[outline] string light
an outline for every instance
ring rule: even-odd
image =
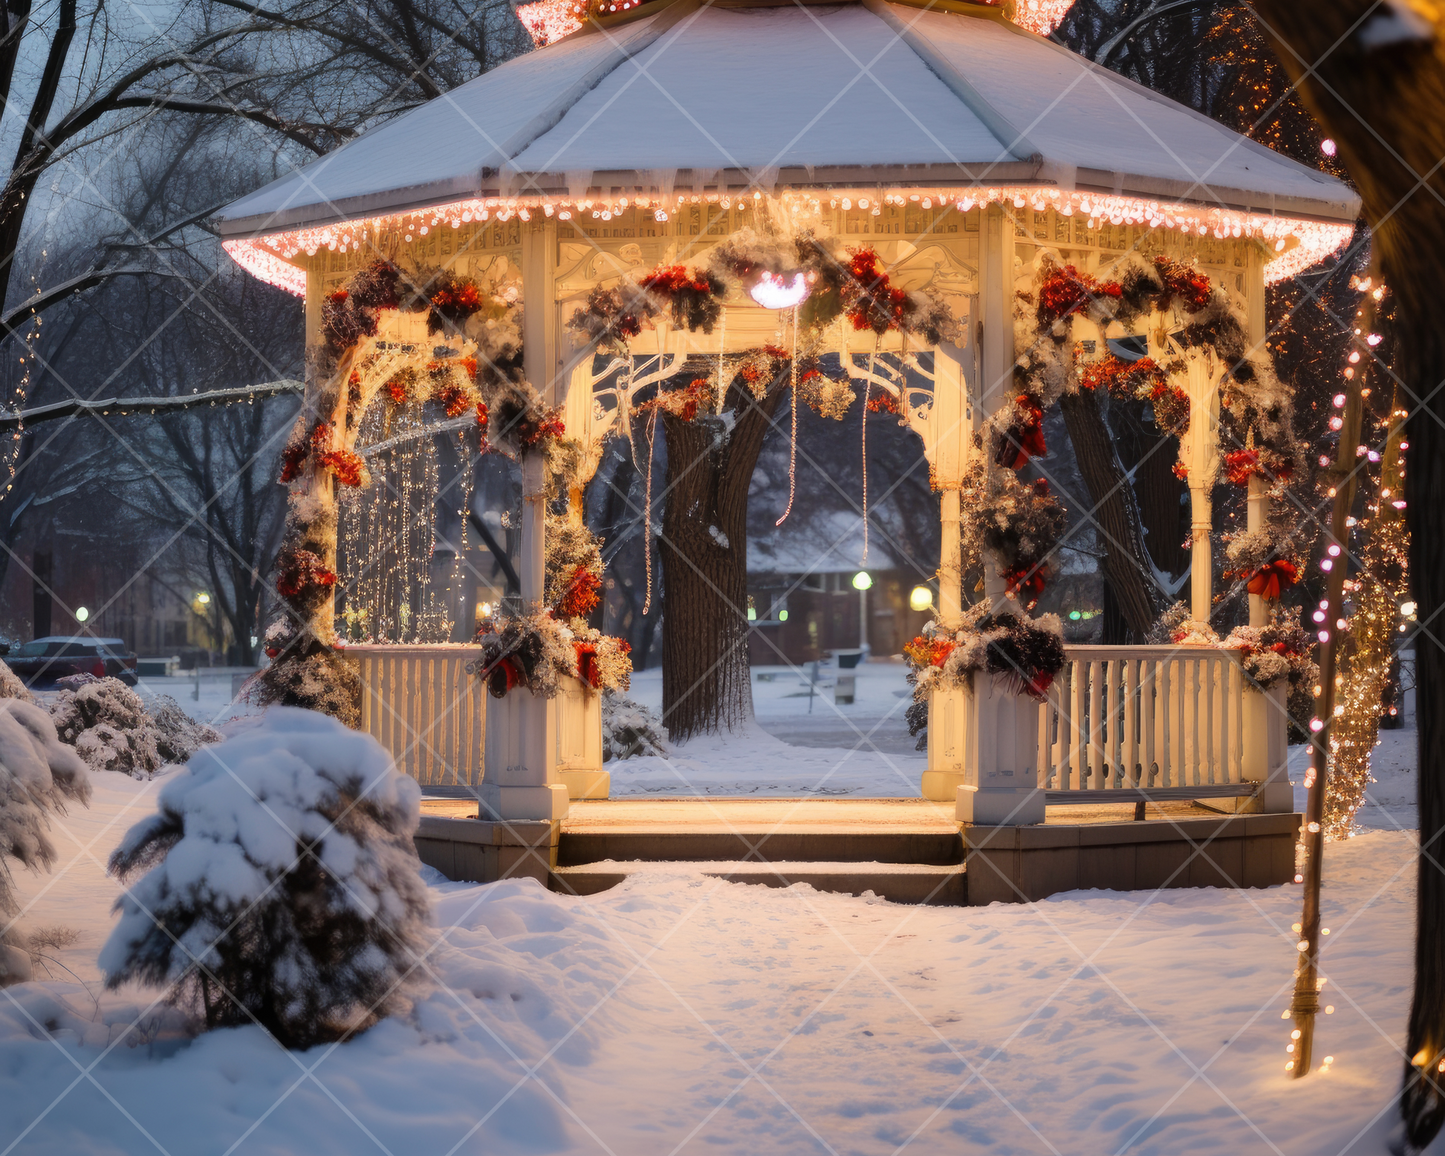
[[[357,436],[358,448],[383,442],[396,443],[376,454],[370,465],[376,482],[358,490],[344,490],[339,496],[340,577],[345,596],[345,636],[356,642],[411,643],[448,641],[454,624],[448,605],[460,591],[461,558],[458,552],[447,576],[431,574],[440,483],[435,434],[424,413],[424,403],[412,400],[401,405],[375,404],[368,409]],[[461,462],[469,460],[460,432],[456,433]]]
[[[798,311],[795,306],[792,311],[792,355],[790,359],[790,392],[791,428],[789,470],[789,494],[787,506],[775,525],[781,526],[788,517],[794,504],[796,489],[796,457],[798,438],[798,422],[799,410],[797,390]]]
[[[1276,253],[1263,269],[1267,284],[1290,278],[1343,247],[1352,237],[1353,224],[1312,221],[1286,216],[1036,186],[1004,186],[965,189],[922,186],[887,190],[879,201],[875,190],[838,188],[770,192],[765,205],[760,190],[750,200],[739,196],[732,204],[737,211],[785,212],[803,227],[806,219],[820,219],[825,211],[858,209],[869,215],[926,199],[944,209],[961,212],[996,203],[1069,217],[1082,212],[1094,229],[1101,220],[1113,225],[1140,225],[1218,239],[1249,237],[1262,241]],[[546,216],[568,221],[575,216],[616,218],[624,213],[633,225],[648,216],[658,225],[690,206],[717,205],[733,196],[726,190],[662,194],[640,191],[606,197],[493,194],[469,198],[426,208],[223,241],[223,247],[237,263],[262,280],[302,297],[305,291],[305,259],[320,252],[362,248],[357,236],[402,235],[411,244],[424,230],[458,222],[479,226],[494,216],[503,223],[525,210],[541,209]],[[684,221],[671,226],[680,234],[686,231]]]

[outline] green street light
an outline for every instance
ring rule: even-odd
[[[860,571],[852,578],[852,585],[856,590],[865,591],[870,589],[873,584],[873,580],[870,574],[865,571]]]

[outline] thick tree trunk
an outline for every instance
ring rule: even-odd
[[[1143,641],[1163,608],[1163,600],[1149,568],[1138,506],[1093,392],[1082,390],[1076,394],[1062,396],[1060,404],[1082,477],[1089,491],[1094,522],[1104,556],[1104,572],[1118,608],[1135,642]]]
[[[689,421],[664,413],[667,454],[667,495],[660,548],[663,582],[663,721],[674,739],[684,740],[697,734],[730,730],[753,717],[747,645],[747,499],[751,478],[773,413],[785,389],[775,386],[761,402],[734,386],[727,400],[734,417],[730,433],[721,419],[704,415]]]
[[[1178,441],[1141,420],[1142,403],[1129,403],[1116,399],[1111,402],[1110,412],[1115,435],[1114,442],[1124,468],[1131,472],[1148,554],[1160,571],[1179,579],[1188,568],[1189,560],[1184,544],[1190,534],[1186,485],[1172,470],[1178,459]]]
[[[1405,486],[1411,534],[1411,582],[1421,627],[1414,635],[1417,660],[1420,852],[1418,870],[1415,988],[1407,1034],[1401,1107],[1405,1137],[1398,1151],[1421,1151],[1445,1123],[1445,1078],[1438,1069],[1445,1052],[1445,841],[1445,712],[1438,709],[1445,684],[1445,654],[1439,642],[1445,599],[1445,394],[1445,301],[1439,290],[1440,269],[1445,268],[1445,232],[1440,229],[1440,203],[1445,194],[1445,121],[1437,114],[1445,105],[1445,15],[1421,5],[1379,5],[1373,0],[1337,0],[1328,4],[1301,5],[1295,0],[1255,0],[1262,22],[1304,97],[1332,137],[1361,194],[1378,261],[1396,301],[1398,373],[1407,390],[1409,452]]]

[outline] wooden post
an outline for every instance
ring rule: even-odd
[[[335,412],[323,414],[321,404],[324,383],[321,379],[315,356],[322,340],[324,287],[319,269],[307,266],[304,318],[305,341],[304,358],[305,391],[301,415],[298,419],[309,433],[313,423],[321,418],[334,423],[338,420]],[[328,470],[318,468],[313,460],[306,468],[302,478],[307,496],[324,510],[334,511],[336,502],[334,475]],[[333,644],[337,585],[324,587],[321,603],[308,624],[322,643]],[[333,573],[337,573],[338,565],[336,535],[334,530],[322,558],[323,565]],[[338,392],[342,421],[347,391],[344,384],[349,372],[352,358],[347,354],[338,370],[342,385]],[[338,448],[342,434],[338,428],[333,439],[333,448]]]
[[[974,418],[979,426],[1001,410],[1012,394],[1015,357],[1013,312],[1015,244],[1013,222],[1001,205],[992,204],[983,209],[979,235],[979,285],[981,305],[980,377]],[[985,597],[993,604],[1000,603],[1005,597],[1005,583],[992,559],[986,558],[984,564]],[[986,457],[986,469],[994,468]]]
[[[482,819],[559,821],[568,813],[568,791],[557,773],[558,702],[519,690],[501,699],[488,698],[485,772],[480,795],[479,815]],[[527,378],[549,408],[560,405],[566,395],[566,378],[560,373],[555,279],[557,252],[556,223],[550,218],[535,218],[521,223],[522,247],[524,368]],[[545,459],[541,453],[521,454],[523,493],[521,548],[519,573],[523,614],[541,610],[545,595]]]
[[[929,768],[922,781],[925,798],[954,802],[959,821],[987,825],[1017,825],[1043,822],[1045,794],[1037,787],[1039,704],[1031,697],[1016,693],[1008,680],[981,672],[974,676],[971,688],[949,688],[934,693],[929,705]],[[1015,244],[1013,222],[1001,205],[990,205],[982,210],[979,237],[979,324],[976,328],[978,378],[973,395],[968,440],[1012,398],[1015,355],[1013,317]],[[985,598],[995,606],[1005,603],[1005,584],[993,560],[985,557]],[[945,533],[968,513],[959,509],[959,494],[944,491],[943,518]],[[986,469],[992,470],[989,439],[985,436],[982,449]],[[975,450],[959,457],[960,469]]]
[[[927,423],[923,431],[926,451],[936,483],[941,489],[940,515],[941,521],[938,621],[945,628],[955,629],[960,621],[963,607],[959,487],[971,456],[975,408],[970,405],[970,384],[964,371],[963,350],[945,343],[934,351],[934,396]]]

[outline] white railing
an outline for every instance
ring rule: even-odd
[[[479,653],[475,645],[356,645],[345,647],[345,656],[358,664],[363,686],[360,729],[376,738],[395,758],[398,768],[425,786],[478,787],[483,779],[486,693],[483,682],[465,668]]]
[[[1249,686],[1237,653],[1220,649],[1159,646],[1155,647],[1070,647],[1067,663],[1050,688],[1045,709],[1041,712],[1039,784],[1052,793],[1146,788],[1185,796],[1190,788],[1214,788],[1199,794],[1239,794],[1244,784],[1268,779],[1283,748],[1286,720],[1277,696],[1266,696]]]

